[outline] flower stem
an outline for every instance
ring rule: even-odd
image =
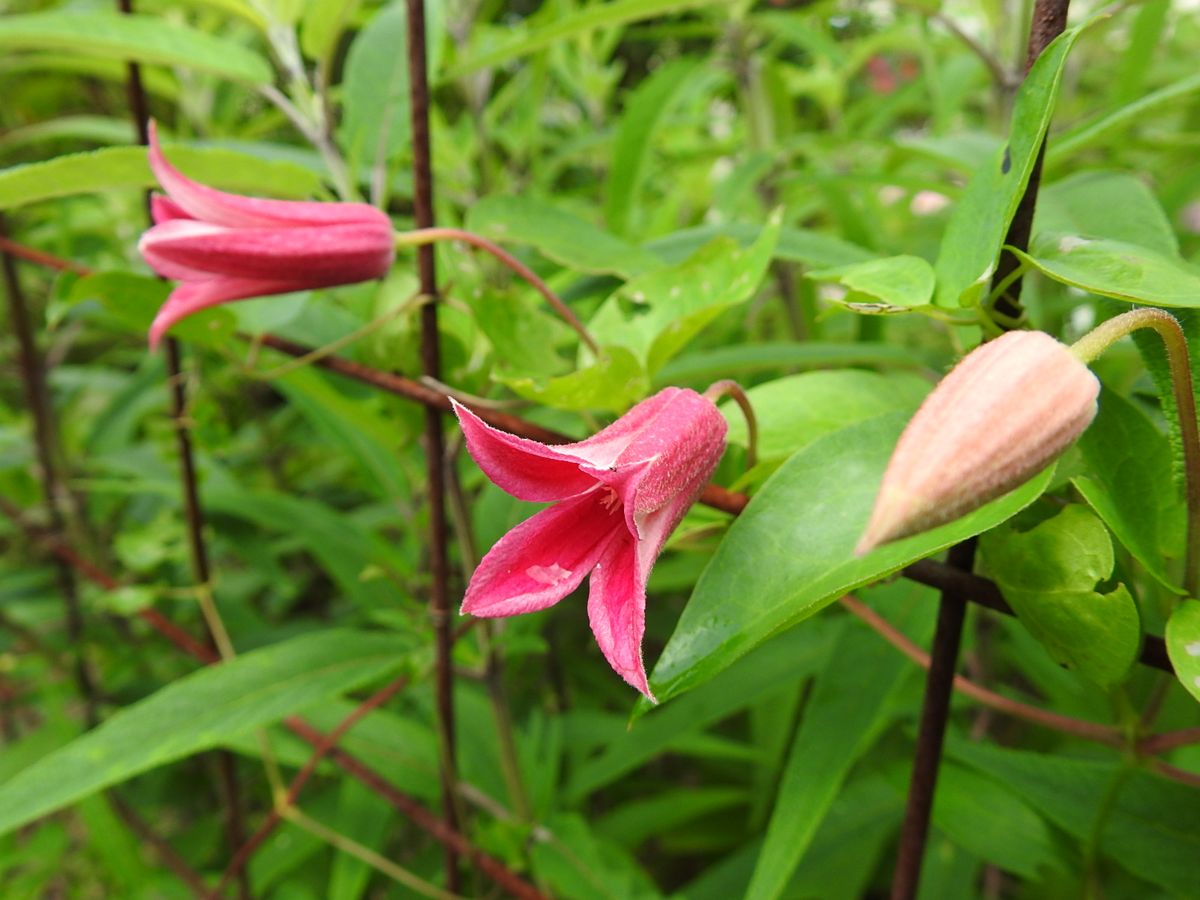
[[[419,246],[441,240],[459,240],[477,247],[491,254],[537,290],[565,322],[577,333],[593,354],[600,356],[599,346],[575,314],[545,283],[539,276],[506,251],[493,242],[482,236],[465,230],[446,227],[423,228],[397,234],[396,247]]]
[[[739,407],[742,412],[747,424],[747,469],[752,469],[757,463],[758,435],[757,421],[753,408],[745,391],[737,382],[730,379],[726,379],[714,383],[705,390],[704,396],[714,403],[718,400],[729,396]]]
[[[1139,308],[1119,315],[1103,323],[1071,346],[1072,352],[1085,363],[1091,362],[1116,341],[1138,329],[1147,328],[1154,330],[1164,342],[1179,422],[1184,459],[1187,514],[1187,545],[1185,562],[1184,589],[1189,597],[1196,597],[1200,591],[1200,442],[1189,352],[1185,335],[1178,321],[1170,314],[1154,308]]]

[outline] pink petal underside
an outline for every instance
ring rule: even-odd
[[[231,227],[284,227],[302,225],[373,224],[391,228],[390,220],[382,211],[363,203],[332,203],[305,201],[284,201],[242,196],[217,190],[187,178],[167,161],[158,142],[155,123],[151,120],[149,156],[150,166],[159,183],[175,203],[193,218]]]
[[[675,396],[686,390],[669,386],[637,404],[610,425],[583,441],[559,446],[557,450],[578,457],[596,468],[609,468],[614,463],[647,426]]]
[[[165,195],[154,193],[151,197],[151,216],[155,224],[160,224],[170,221],[192,219],[185,210]]]
[[[645,574],[638,565],[635,540],[624,531],[619,538],[610,543],[591,576],[588,610],[590,624],[602,653],[612,667],[623,679],[653,702],[657,702],[649,687],[642,655],[642,643],[645,627]]]
[[[189,219],[172,219],[150,229],[140,238],[139,249],[155,270],[170,277],[189,278],[188,271],[249,278],[283,278],[306,282],[313,287],[367,280],[383,276],[390,267],[395,252],[391,230],[373,225],[342,225],[285,228],[232,228]]]
[[[489,479],[512,496],[532,502],[543,502],[563,499],[577,495],[596,486],[596,479],[580,470],[580,460],[561,452],[558,448],[515,436],[491,427],[464,406],[452,400],[453,407],[463,431],[469,453]]]
[[[461,613],[485,617],[499,617],[538,611],[556,603],[576,588],[594,567],[616,535],[624,533],[619,514],[604,504],[602,492],[594,491],[550,506],[509,531],[483,558],[472,577],[462,605]]]
[[[149,331],[149,343],[151,350],[155,349],[163,336],[177,322],[199,311],[225,302],[292,292],[305,289],[312,285],[278,280],[265,280],[222,278],[214,278],[206,281],[185,282],[174,289],[157,313]]]

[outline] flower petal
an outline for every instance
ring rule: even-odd
[[[461,608],[461,613],[485,617],[509,616],[544,609],[556,603],[576,588],[593,568],[615,536],[623,533],[620,514],[604,505],[602,492],[594,491],[548,507],[509,531],[483,558],[472,577]]]
[[[628,533],[622,532],[619,538],[610,543],[591,576],[588,610],[590,624],[602,653],[612,667],[623,679],[653,702],[657,702],[649,686],[642,656],[642,643],[645,627],[645,593],[646,573],[638,563],[636,542]]]
[[[463,405],[452,400],[453,408],[462,428],[469,453],[489,479],[512,496],[534,502],[560,500],[580,494],[596,486],[596,479],[580,470],[580,460],[563,453],[558,448],[515,436],[489,426]]]
[[[380,210],[363,203],[340,203],[285,201],[249,197],[223,192],[188,179],[167,161],[158,142],[156,124],[152,119],[149,130],[149,160],[151,168],[159,183],[175,203],[191,217],[213,223],[233,227],[271,227],[304,225],[375,224],[391,229],[390,219]]]
[[[180,206],[165,195],[154,193],[150,197],[151,209],[151,216],[155,224],[160,224],[174,220],[187,220],[192,218]]]
[[[178,321],[204,309],[230,301],[300,291],[312,286],[307,283],[251,279],[213,278],[209,280],[185,282],[174,289],[154,318],[149,331],[149,345],[152,350],[156,348],[162,337]]]
[[[668,387],[637,404],[621,417],[594,435],[580,442],[562,445],[557,448],[562,453],[578,457],[596,468],[610,468],[638,437],[644,429],[669,405],[674,397],[681,393],[695,393],[685,389]]]
[[[312,288],[379,278],[389,270],[394,254],[394,244],[390,228],[358,224],[284,228],[233,228],[190,219],[175,218],[155,226],[144,233],[139,243],[139,250],[154,269],[168,277],[188,277],[187,272],[201,272],[234,277],[276,279],[303,281]]]

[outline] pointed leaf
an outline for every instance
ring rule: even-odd
[[[1168,654],[1180,682],[1194,698],[1200,701],[1200,601],[1189,599],[1182,602],[1173,612],[1168,621],[1165,634]]]

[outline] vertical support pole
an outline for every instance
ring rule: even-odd
[[[459,830],[456,785],[456,742],[453,704],[452,637],[448,591],[448,564],[446,514],[445,451],[441,411],[427,405],[425,412],[425,448],[429,498],[431,594],[429,607],[435,635],[435,691],[442,752],[442,785],[444,820],[451,829]],[[424,0],[407,0],[407,47],[409,67],[415,226],[419,229],[434,227],[433,190],[428,112],[429,101]],[[428,244],[417,247],[419,286],[425,301],[421,311],[421,354],[423,375],[441,381],[438,321],[438,291],[433,247]],[[445,852],[446,884],[451,892],[459,892],[458,857],[448,845]]]

